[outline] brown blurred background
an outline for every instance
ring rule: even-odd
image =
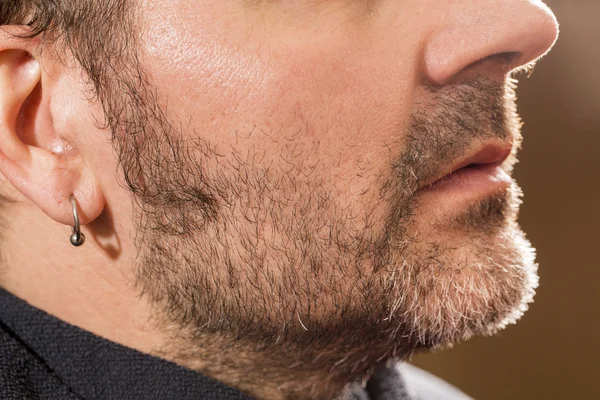
[[[538,251],[540,285],[534,304],[520,322],[492,338],[475,338],[452,349],[415,357],[413,363],[451,382],[478,400],[561,399],[600,399],[600,310],[600,166],[600,0],[546,0],[561,24],[561,36],[553,51],[540,62],[531,78],[519,77],[519,110],[524,122],[524,147],[515,174],[525,193],[520,220],[522,226]]]

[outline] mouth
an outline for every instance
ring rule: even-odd
[[[502,166],[506,159],[510,156],[512,149],[512,141],[508,142],[490,142],[476,149],[470,154],[458,160],[451,166],[430,181],[425,183],[419,190],[422,193],[426,193],[444,191],[452,191],[459,195],[464,195],[473,191],[486,193],[499,191],[507,188],[512,181],[511,177]]]

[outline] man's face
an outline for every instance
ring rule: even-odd
[[[155,110],[142,135],[123,157],[124,168],[138,189],[137,237],[141,255],[137,267],[140,288],[156,302],[165,321],[187,328],[194,338],[235,339],[240,346],[263,346],[265,356],[277,353],[317,365],[336,365],[340,373],[364,374],[366,367],[422,347],[440,346],[476,333],[491,333],[522,314],[537,282],[533,250],[516,224],[519,190],[510,177],[521,135],[506,72],[542,54],[554,40],[555,24],[539,3],[522,1],[336,0],[225,1],[219,0],[142,1],[140,59],[162,115]],[[428,184],[467,164],[471,165],[441,184]],[[538,35],[538,39],[510,40],[512,29],[518,34]],[[537,32],[526,32],[526,24],[535,25]]]

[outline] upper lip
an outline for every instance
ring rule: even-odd
[[[472,151],[468,152],[466,156],[459,158],[449,167],[444,169],[432,179],[425,183],[422,187],[427,187],[458,170],[471,165],[487,165],[491,164],[498,165],[502,164],[510,155],[512,151],[513,144],[512,140],[499,142],[497,141],[484,143],[480,146],[474,147]]]

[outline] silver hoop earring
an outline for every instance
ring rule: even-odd
[[[70,237],[70,241],[73,246],[78,247],[82,246],[85,242],[85,237],[80,228],[80,224],[76,201],[74,196],[71,196],[71,202],[73,213],[74,220],[74,224],[72,228],[72,233]]]

